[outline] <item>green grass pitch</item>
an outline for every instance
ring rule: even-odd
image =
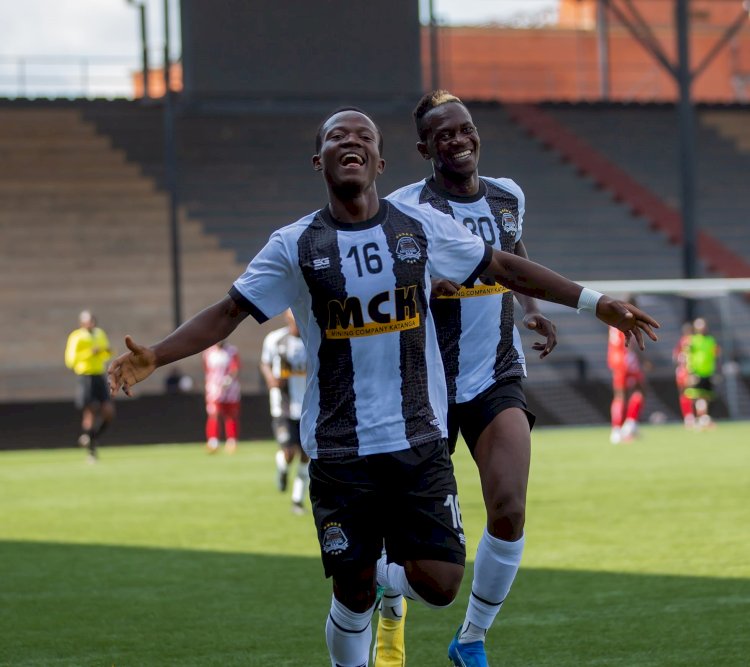
[[[82,450],[0,452],[0,665],[16,667],[328,666],[323,629],[330,601],[330,583],[323,577],[311,516],[293,516],[288,494],[280,495],[274,485],[273,443],[242,443],[236,456],[208,456],[199,444],[103,449],[99,465],[87,465]],[[630,445],[610,446],[607,429],[538,429],[534,435],[524,560],[514,588],[486,642],[492,667],[746,667],[750,662],[750,423],[722,423],[713,432],[693,433],[676,426],[644,427],[642,439]],[[446,646],[463,616],[471,578],[469,565],[459,599],[450,609],[438,612],[410,605],[407,623],[407,664],[413,667],[447,665]],[[470,559],[483,526],[484,512],[473,463],[462,447],[455,458]]]

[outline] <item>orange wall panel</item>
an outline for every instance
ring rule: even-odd
[[[439,30],[440,84],[458,95],[474,99],[496,99],[511,101],[569,100],[595,100],[600,98],[600,77],[597,33],[591,30],[550,28],[534,29],[444,27]],[[672,101],[676,99],[677,89],[674,79],[632,36],[624,26],[614,25],[610,31],[610,87],[612,99],[623,101]],[[694,83],[694,98],[701,101],[730,102],[750,98],[750,29],[746,25],[721,51]],[[736,12],[722,15],[723,25],[695,24],[691,34],[691,60],[695,68],[722,36],[727,26],[736,16]],[[671,24],[653,27],[653,31],[669,61],[675,62],[676,38]],[[426,29],[423,36],[424,77],[425,87],[429,87],[429,48]],[[737,83],[744,75],[747,90],[738,92]],[[653,3],[668,6],[672,3]]]

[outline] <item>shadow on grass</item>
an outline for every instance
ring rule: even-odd
[[[328,666],[323,629],[330,601],[330,587],[316,558],[26,542],[0,542],[0,665],[17,666],[125,667],[176,666]],[[674,667],[693,666],[746,667],[750,650],[750,580],[739,580],[522,569],[510,598],[488,640],[489,664],[505,667],[581,666]],[[436,612],[411,603],[407,623],[408,667],[446,666],[446,646],[464,613],[471,572],[467,571],[461,597],[449,610]]]

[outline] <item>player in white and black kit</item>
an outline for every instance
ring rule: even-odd
[[[329,198],[327,206],[274,233],[224,299],[202,311],[156,345],[144,347],[125,337],[129,352],[115,359],[109,370],[110,389],[130,394],[131,386],[149,376],[158,367],[190,355],[229,335],[249,313],[262,322],[291,306],[307,351],[307,385],[301,423],[302,445],[310,457],[311,497],[325,571],[333,580],[333,595],[325,633],[332,665],[359,667],[367,666],[377,582],[438,608],[451,603],[460,588],[465,554],[453,467],[446,446],[446,388],[432,317],[428,307],[431,274],[471,285],[480,274],[500,280],[515,290],[594,312],[600,320],[629,332],[642,346],[644,333],[653,338],[654,321],[636,308],[586,289],[535,263],[494,250],[443,214],[429,207],[390,203],[378,198],[375,181],[384,168],[381,131],[364,112],[350,108],[332,113],[318,129],[313,167],[324,176]],[[389,562],[380,555],[385,542]]]
[[[479,470],[487,516],[486,528],[478,546],[471,593],[465,621],[448,651],[455,665],[486,666],[484,639],[508,594],[520,563],[524,545],[523,533],[530,458],[530,431],[535,418],[528,410],[520,379],[526,376],[525,356],[514,320],[514,293],[502,285],[479,281],[467,288],[441,280],[433,282],[432,309],[446,374],[449,405],[448,419],[449,445],[453,451],[460,430]],[[391,201],[429,205],[449,215],[494,248],[527,257],[522,238],[525,204],[524,191],[511,179],[479,176],[480,138],[469,111],[457,97],[442,89],[424,95],[413,112],[419,139],[417,147],[421,155],[432,164],[433,176],[398,190],[387,197]],[[524,325],[546,337],[545,342],[533,346],[545,357],[556,345],[555,326],[541,314],[535,299],[517,295],[525,310]],[[388,595],[381,610],[381,626],[390,631],[396,630],[385,605],[399,600]],[[401,647],[384,648],[379,650],[404,651]],[[389,641],[400,643],[403,629],[397,638]],[[386,646],[390,639],[378,637]]]
[[[289,467],[298,456],[297,474],[292,487],[292,507],[295,514],[304,512],[303,500],[306,493],[309,479],[309,458],[302,448],[300,433],[300,422],[306,383],[306,351],[292,313],[289,309],[283,314],[287,325],[271,332],[264,339],[261,355],[260,368],[268,389],[273,433],[280,448],[276,453],[277,484],[280,491],[287,490]]]

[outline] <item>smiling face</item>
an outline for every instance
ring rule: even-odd
[[[355,193],[364,191],[373,184],[377,176],[384,171],[385,162],[380,155],[381,136],[373,121],[363,113],[352,110],[345,110],[331,116],[320,128],[319,137],[320,146],[319,151],[313,158],[314,170],[322,171],[328,185],[337,192],[344,190]]]
[[[432,161],[436,177],[442,176],[450,181],[467,179],[477,173],[480,149],[480,139],[469,112],[463,104],[455,102],[447,102],[430,110],[422,119],[423,136],[416,146],[423,157]]]

